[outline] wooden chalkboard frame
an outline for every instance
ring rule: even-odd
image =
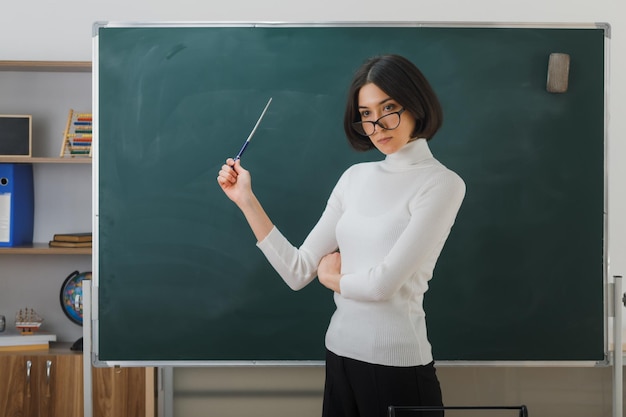
[[[575,357],[554,355],[544,358],[539,355],[526,357],[518,352],[510,357],[495,354],[494,358],[478,355],[474,357],[445,357],[443,362],[462,364],[493,364],[497,365],[516,364],[549,364],[604,365],[608,363],[608,341],[606,295],[607,291],[606,240],[606,171],[605,167],[606,153],[606,128],[608,111],[606,98],[608,41],[610,37],[610,27],[606,24],[539,24],[403,22],[383,23],[365,22],[343,23],[304,23],[298,24],[282,23],[98,23],[94,25],[95,45],[99,45],[102,29],[151,29],[228,28],[270,29],[291,28],[308,30],[318,28],[425,28],[448,29],[506,29],[516,30],[537,29],[560,30],[592,30],[601,31],[603,35],[601,80],[597,80],[603,87],[595,92],[601,96],[601,112],[602,126],[595,126],[601,131],[602,145],[595,153],[601,153],[601,178],[597,180],[603,191],[593,196],[597,207],[602,206],[602,214],[597,214],[594,236],[602,238],[596,244],[595,253],[601,256],[600,265],[595,268],[598,280],[594,297],[593,352],[576,352]],[[94,79],[98,87],[94,99],[95,130],[94,135],[94,187],[96,191],[94,199],[94,217],[96,228],[94,232],[94,297],[93,301],[94,327],[92,336],[94,341],[94,364],[99,365],[119,365],[123,366],[152,365],[174,366],[287,364],[321,364],[321,358],[237,358],[190,358],[173,355],[142,356],[135,352],[127,356],[118,352],[110,356],[102,346],[108,344],[106,330],[102,323],[102,283],[105,278],[100,275],[100,263],[106,253],[101,253],[101,240],[102,215],[101,180],[102,176],[99,145],[101,138],[105,144],[107,139],[100,137],[99,132],[103,99],[100,90],[102,71],[101,50],[98,46],[94,52]],[[486,348],[489,343],[498,344],[498,334],[484,341]],[[506,304],[507,299],[496,300],[499,306]],[[451,168],[458,161],[453,157],[449,161]],[[433,279],[431,292],[436,288],[437,281]],[[566,290],[571,283],[562,283],[562,289]],[[105,298],[106,302],[110,301],[111,291]],[[457,224],[454,229],[463,228]],[[568,300],[574,303],[580,300]],[[561,305],[568,299],[560,301]],[[434,140],[433,147],[438,144]],[[465,289],[471,292],[471,287]],[[429,325],[429,331],[434,332]]]

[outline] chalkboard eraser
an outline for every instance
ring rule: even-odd
[[[549,93],[565,93],[568,89],[568,83],[570,62],[570,58],[569,54],[561,53],[551,53],[549,57],[547,80],[546,88]]]

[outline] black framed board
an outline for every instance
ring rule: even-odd
[[[6,115],[0,114],[0,156],[17,156],[30,157],[32,153],[32,115]]]
[[[381,154],[352,152],[341,129],[345,95],[354,70],[369,56],[386,53],[404,54],[421,68],[442,100],[445,125],[429,144],[436,157],[464,178],[468,193],[439,261],[425,299],[429,335],[437,361],[603,361],[606,355],[604,230],[605,174],[605,55],[607,27],[443,26],[407,24],[304,25],[271,24],[129,25],[101,24],[94,27],[97,143],[96,265],[94,279],[97,313],[95,353],[99,362],[181,363],[323,361],[324,333],[334,307],[331,294],[316,281],[300,292],[292,292],[265,261],[241,213],[221,192],[215,181],[221,162],[238,151],[268,99],[274,99],[245,155],[244,164],[253,174],[254,190],[279,229],[298,246],[318,218],[338,177],[348,166],[359,161],[381,159]],[[565,53],[571,57],[567,92],[556,94],[545,90],[550,53]]]

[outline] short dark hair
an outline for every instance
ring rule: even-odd
[[[391,54],[370,58],[356,71],[348,93],[347,102],[344,118],[344,130],[351,146],[356,150],[365,151],[375,147],[369,137],[361,135],[354,130],[352,123],[361,120],[358,104],[358,95],[361,88],[366,84],[373,83],[413,115],[416,121],[416,126],[412,137],[425,137],[428,141],[432,138],[442,125],[443,115],[440,103],[433,89],[421,71],[410,61],[403,56]]]

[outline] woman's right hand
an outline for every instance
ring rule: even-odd
[[[229,157],[218,173],[217,182],[226,195],[236,204],[240,206],[248,199],[252,196],[251,181],[251,177],[249,172],[241,166],[240,160],[236,161]]]
[[[236,161],[229,157],[218,173],[217,181],[224,192],[241,210],[246,218],[255,236],[259,242],[265,238],[270,233],[274,226],[261,205],[252,192],[251,183],[251,177],[249,172],[240,166],[240,160]]]

